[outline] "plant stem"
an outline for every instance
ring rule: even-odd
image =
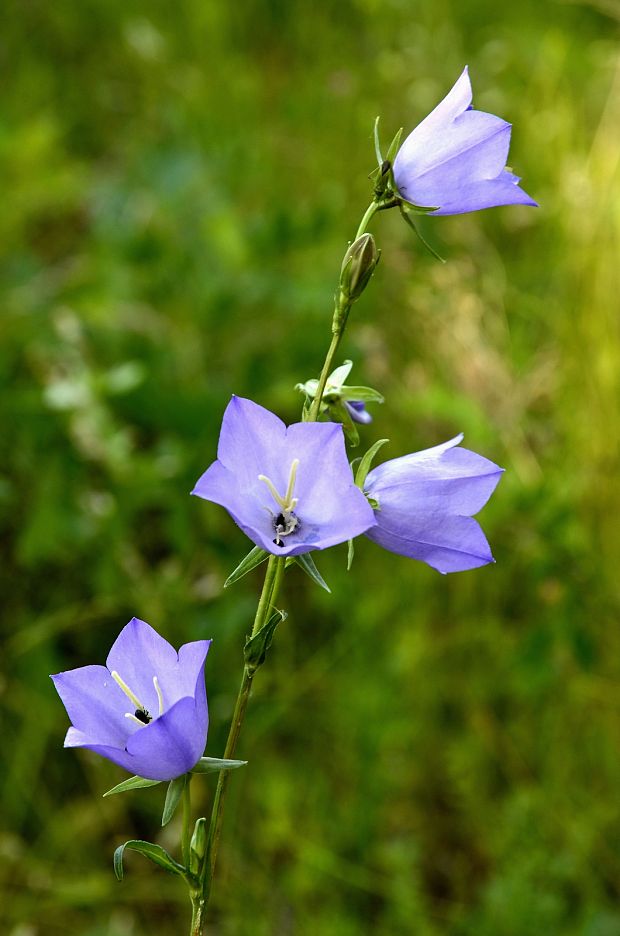
[[[191,794],[190,790],[191,772],[186,775],[182,796],[182,807],[183,811],[182,818],[182,856],[185,867],[188,867],[189,861],[189,850],[191,835]]]
[[[325,359],[307,421],[318,421],[322,399],[328,378],[333,366],[334,359],[347,324],[348,316],[352,303],[343,299],[341,294],[337,293],[336,302],[337,303],[332,328],[332,339],[328,350]],[[368,207],[361,220],[354,238],[353,242],[364,234],[370,221],[383,206],[377,200],[373,200]]]
[[[202,875],[202,893],[193,905],[192,936],[200,936],[204,922],[204,916],[209,899],[221,833],[224,806],[230,771],[220,771],[212,809],[208,840]],[[250,637],[256,636],[268,619],[270,610],[277,599],[284,570],[285,558],[272,555],[269,559],[263,587]],[[251,689],[254,672],[245,665],[224,753],[224,759],[233,759],[244,718]]]

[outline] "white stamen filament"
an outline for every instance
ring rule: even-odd
[[[145,723],[139,719],[132,713],[126,712],[125,714],[124,712],[125,717],[132,720],[141,727],[145,727]]]
[[[135,708],[146,712],[147,710],[137,697],[120,676],[117,671],[112,671],[111,674],[112,677],[126,695],[133,703]]]
[[[164,705],[162,692],[158,681],[157,676],[153,676],[153,682],[155,689],[157,693],[159,705],[159,715],[162,716],[164,709]]]
[[[281,509],[284,515],[291,513],[294,509],[298,502],[298,498],[294,498],[293,494],[296,478],[297,471],[299,464],[299,459],[294,459],[291,465],[286,493],[284,497],[279,494],[271,480],[266,476],[262,474],[258,475],[258,479],[266,484],[271,494],[275,501]]]

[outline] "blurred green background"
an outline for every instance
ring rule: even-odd
[[[353,572],[346,574],[346,546],[318,558],[334,595],[323,594],[298,570],[288,574],[283,601],[290,614],[258,679],[239,751],[251,764],[232,778],[213,908],[210,936],[439,936],[620,935],[620,702],[618,418],[619,391],[620,107],[619,2],[592,5],[525,0],[501,7],[489,0],[275,0],[158,2],[5,0],[2,11],[1,250],[0,418],[3,436],[0,490],[3,637],[0,871],[0,931],[11,936],[160,936],[185,932],[189,905],[181,884],[133,854],[122,885],[113,879],[112,850],[126,838],[147,836],[174,850],[178,826],[158,830],[162,788],[102,800],[101,793],[126,775],[89,753],[62,750],[67,718],[47,674],[103,660],[119,629],[136,613],[174,642],[214,637],[206,672],[211,714],[208,754],[221,755],[241,668],[240,651],[261,582],[257,572],[223,594],[221,585],[249,545],[224,511],[187,495],[214,455],[221,414],[232,392],[251,397],[295,422],[302,403],[292,386],[318,372],[328,340],[331,304],[340,258],[368,202],[374,117],[381,113],[386,138],[403,124],[408,131],[440,100],[468,62],[477,106],[514,122],[510,162],[542,209],[515,207],[424,222],[425,234],[449,262],[443,267],[424,252],[393,211],[373,224],[384,256],[373,284],[355,310],[341,356],[354,359],[356,382],[379,386],[387,395],[362,443],[389,436],[385,458],[427,447],[464,430],[467,445],[507,467],[505,478],[481,518],[498,564],[448,578],[359,540]],[[213,785],[204,780],[197,806],[207,811]]]

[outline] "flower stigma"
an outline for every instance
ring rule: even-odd
[[[125,694],[135,706],[135,712],[125,712],[125,717],[132,720],[142,727],[152,721],[152,717],[148,711],[135,694],[120,676],[116,670],[111,672],[111,676]],[[159,714],[162,715],[163,703],[163,699],[156,676],[152,678],[158,695],[160,711]]]
[[[282,538],[291,534],[299,528],[299,520],[293,511],[299,500],[293,496],[297,472],[299,464],[299,459],[293,459],[291,465],[286,493],[283,497],[279,494],[271,480],[263,474],[258,475],[258,479],[266,484],[273,498],[281,510],[276,514],[268,508],[272,515],[275,535],[274,544],[283,547]]]

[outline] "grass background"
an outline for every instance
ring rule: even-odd
[[[231,783],[210,936],[440,936],[618,936],[620,932],[620,704],[618,416],[620,365],[618,310],[620,61],[617,0],[594,5],[528,0],[503,6],[484,0],[272,0],[82,1],[4,0],[0,54],[4,74],[0,160],[1,381],[0,576],[2,600],[0,930],[10,936],[160,936],[185,932],[188,907],[180,884],[133,855],[123,885],[114,880],[110,858],[118,842],[143,835],[175,848],[176,826],[158,832],[161,788],[101,800],[123,772],[87,753],[61,750],[67,719],[47,674],[103,659],[118,630],[136,613],[175,643],[213,636],[207,672],[211,719],[208,753],[221,754],[240,670],[240,651],[261,582],[257,573],[222,594],[223,581],[248,546],[225,512],[187,494],[214,455],[220,419],[231,392],[251,397],[294,422],[301,406],[292,385],[317,373],[329,336],[331,300],[341,255],[368,201],[373,118],[381,113],[385,135],[417,124],[469,62],[477,106],[514,122],[511,162],[542,209],[507,208],[455,218],[424,220],[424,232],[449,262],[443,267],[423,252],[394,212],[373,226],[384,255],[373,284],[354,312],[342,354],[355,360],[356,381],[382,388],[387,398],[362,442],[389,436],[388,457],[430,446],[464,430],[468,445],[508,468],[482,519],[498,564],[448,578],[361,540],[348,576],[345,546],[319,557],[331,598],[294,570],[287,577],[284,602],[290,615],[256,684],[240,751],[251,763]],[[204,780],[197,808],[207,810],[213,785]]]

